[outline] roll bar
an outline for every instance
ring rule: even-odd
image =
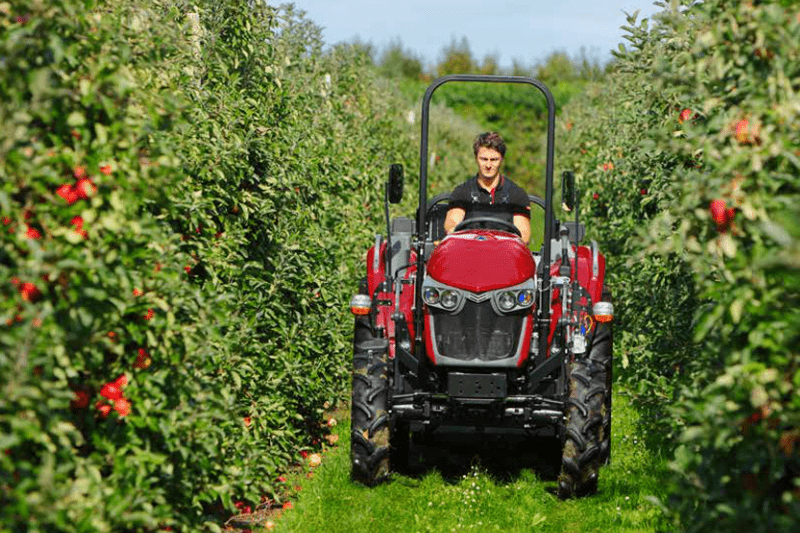
[[[446,83],[459,82],[515,83],[532,85],[544,95],[548,108],[545,184],[545,227],[542,256],[543,265],[542,286],[545,291],[550,291],[550,274],[548,266],[551,259],[551,241],[555,236],[555,222],[553,210],[553,193],[555,118],[555,102],[552,94],[544,83],[532,77],[459,74],[440,77],[433,81],[427,89],[423,98],[421,120],[419,204],[417,225],[420,240],[423,244],[427,241],[426,226],[428,143],[430,102],[435,90]],[[415,336],[418,343],[422,342],[422,298],[421,291],[424,274],[424,253],[417,253],[417,268],[415,314]],[[540,322],[549,324],[550,307],[548,298],[539,313]],[[540,341],[546,351],[547,334]]]

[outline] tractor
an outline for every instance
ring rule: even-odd
[[[429,85],[422,100],[418,207],[414,217],[389,218],[389,204],[399,203],[403,193],[403,167],[391,164],[385,188],[386,237],[377,234],[366,257],[366,274],[350,303],[354,322],[351,419],[351,479],[372,487],[407,466],[410,442],[457,427],[461,433],[493,431],[552,439],[561,448],[557,492],[561,499],[585,496],[597,492],[599,468],[611,459],[612,336],[613,306],[605,284],[605,258],[595,241],[585,245],[585,226],[579,221],[579,196],[572,171],[561,173],[561,205],[572,220],[557,220],[554,211],[554,176],[555,101],[548,87],[536,78],[512,76],[454,75],[437,78]],[[430,103],[435,89],[450,82],[528,84],[541,92],[547,103],[545,198],[529,195],[530,202],[544,211],[544,233],[540,250],[533,251],[524,244],[515,225],[488,216],[467,217],[448,235],[444,230],[449,192],[427,199],[428,128]]]

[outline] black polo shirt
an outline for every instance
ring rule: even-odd
[[[530,218],[530,212],[529,197],[525,191],[506,176],[501,176],[499,183],[493,190],[489,191],[480,186],[476,175],[455,188],[450,196],[449,208],[460,208],[465,210],[465,219],[483,216],[488,216],[502,219],[512,223],[514,215],[520,215]]]

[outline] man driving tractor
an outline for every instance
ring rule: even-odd
[[[444,225],[445,231],[450,234],[457,225],[466,218],[479,217],[489,217],[498,218],[514,224],[519,230],[522,241],[527,245],[530,238],[530,215],[529,198],[526,192],[506,176],[501,174],[500,170],[506,150],[505,142],[497,132],[485,132],[476,137],[473,146],[478,171],[476,175],[455,188],[450,196],[449,207]]]

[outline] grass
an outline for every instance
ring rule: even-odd
[[[313,477],[307,478],[308,467],[289,476],[289,483],[295,486],[292,508],[272,516],[269,531],[303,533],[351,533],[355,531],[386,532],[421,532],[443,533],[454,531],[552,532],[569,533],[602,531],[618,533],[655,531],[660,513],[649,498],[663,497],[666,460],[660,453],[645,448],[642,436],[637,433],[637,414],[624,394],[616,394],[612,445],[612,463],[601,470],[599,492],[590,498],[560,502],[552,492],[556,480],[533,469],[523,468],[510,477],[499,475],[477,462],[465,467],[460,475],[446,477],[438,470],[432,470],[417,477],[394,475],[389,483],[370,489],[353,483],[349,476],[349,425],[345,417],[334,429],[339,438],[339,445],[326,449],[322,456],[322,464],[313,470]]]

